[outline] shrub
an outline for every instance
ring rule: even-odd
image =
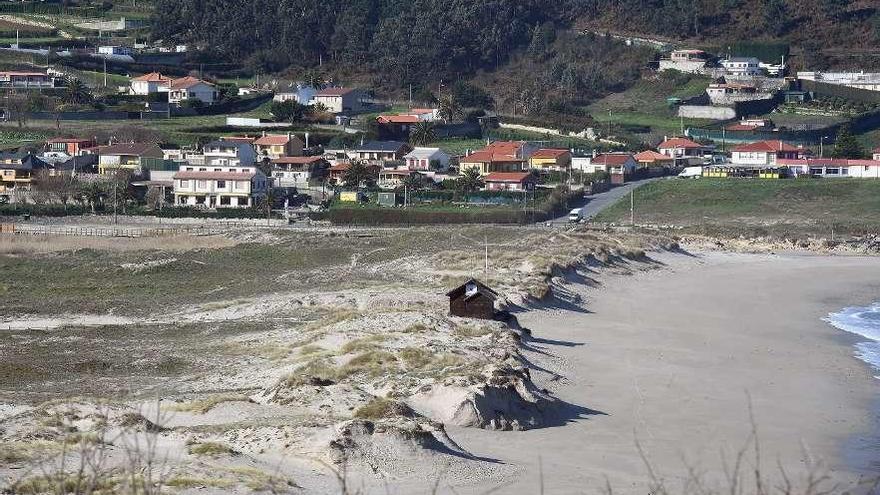
[[[355,410],[354,417],[360,419],[376,420],[398,416],[409,417],[413,416],[413,411],[406,405],[400,402],[395,401],[380,397],[375,397],[368,403]]]

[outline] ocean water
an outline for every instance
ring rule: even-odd
[[[870,364],[876,372],[875,376],[880,379],[880,301],[868,307],[848,307],[838,312],[829,314],[824,320],[837,328],[860,336],[867,340],[856,344],[856,357]]]

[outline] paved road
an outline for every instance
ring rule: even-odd
[[[631,182],[621,186],[614,187],[608,191],[589,196],[577,203],[570,205],[569,211],[574,208],[584,206],[584,218],[588,220],[593,218],[601,212],[629,194],[635,188],[647,183],[662,179],[662,177]],[[562,215],[552,220],[552,223],[568,223],[568,210]]]

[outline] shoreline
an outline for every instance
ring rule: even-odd
[[[528,353],[534,361],[533,378],[562,400],[593,411],[563,426],[525,433],[502,433],[496,438],[479,431],[452,429],[451,436],[475,453],[522,466],[522,474],[509,480],[508,493],[534,493],[541,478],[550,492],[605,488],[605,475],[616,493],[642,493],[648,488],[645,467],[634,447],[634,435],[673,488],[684,481],[685,465],[697,461],[710,483],[722,483],[719,448],[731,453],[749,433],[749,396],[758,426],[768,478],[777,479],[776,458],[780,459],[790,476],[806,467],[801,442],[815,457],[825,459],[831,479],[854,487],[862,477],[880,474],[872,444],[880,437],[880,384],[869,364],[855,357],[853,343],[861,340],[821,320],[833,311],[877,301],[880,261],[877,257],[831,256],[811,253],[747,254],[711,251],[698,251],[695,258],[669,253],[649,253],[659,269],[620,274],[618,269],[578,270],[599,282],[598,287],[562,282],[564,289],[582,296],[586,312],[553,309],[551,304],[519,314],[520,322],[533,330],[540,351]],[[566,369],[562,384],[539,370]],[[707,309],[687,307],[712,301],[713,287],[720,300]],[[756,288],[778,301],[752,301]],[[644,304],[628,306],[620,300],[627,297],[648,299]],[[473,494],[492,487],[478,484]],[[666,299],[661,293],[678,294]]]

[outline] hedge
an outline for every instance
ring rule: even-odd
[[[125,208],[124,214],[131,216],[155,216],[163,218],[205,218],[228,219],[266,219],[266,211],[258,208],[222,208],[215,210],[207,210],[190,207],[167,206],[158,211],[139,206]],[[24,215],[29,215],[35,217],[56,217],[89,215],[93,212],[89,207],[77,204],[71,204],[66,207],[57,204],[47,205],[23,204],[2,204],[0,208],[0,217],[16,217]],[[101,216],[113,215],[112,206],[99,207],[94,214]],[[273,213],[272,218],[280,218],[280,216]],[[121,207],[117,212],[123,214]]]

